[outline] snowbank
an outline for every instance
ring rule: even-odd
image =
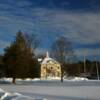
[[[82,77],[75,77],[75,78],[71,80],[73,81],[85,81],[83,80],[87,81],[89,79]]]
[[[29,78],[23,79],[17,78],[16,80],[16,84],[32,84],[38,82],[39,83],[46,82],[47,83],[48,82],[53,83],[51,82],[56,82],[60,81],[60,78],[58,77],[51,77],[53,78],[49,77],[46,79],[35,78],[33,79]],[[88,81],[88,79],[83,77],[68,77],[63,79],[65,80],[63,81],[74,81],[72,82],[79,81]],[[12,84],[12,78],[3,78],[1,79],[0,80],[0,84]]]
[[[1,88],[0,91],[0,97],[2,97],[5,93]]]
[[[4,90],[0,89],[0,100],[48,100],[46,99],[38,98],[34,98],[27,96],[25,96],[21,94],[17,93],[13,93],[5,92]]]
[[[10,84],[12,82],[12,78],[0,78],[0,84]]]

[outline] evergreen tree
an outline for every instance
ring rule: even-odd
[[[18,78],[25,78],[29,77],[33,78],[36,77],[35,73],[32,72],[35,72],[34,69],[35,71],[37,66],[38,67],[37,70],[40,68],[39,67],[36,57],[35,59],[35,56],[32,51],[31,48],[28,48],[26,41],[24,37],[24,36],[20,30],[17,34],[15,41],[8,47],[5,49],[4,60],[5,65],[7,69],[6,72],[6,76],[8,77],[12,77],[13,79],[13,83],[15,83],[15,79]],[[39,71],[36,71],[37,72]]]
[[[0,55],[0,78],[4,77],[5,75],[5,68],[3,62],[3,57],[4,56]]]

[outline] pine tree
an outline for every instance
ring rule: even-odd
[[[12,77],[13,79],[13,83],[15,83],[15,79],[18,78],[25,78],[29,77],[34,78],[35,74],[34,76],[35,73],[31,73],[33,72],[31,71],[36,72],[33,70],[37,69],[34,67],[38,67],[39,70],[39,66],[36,58],[35,57],[35,56],[32,51],[30,47],[29,49],[26,43],[26,41],[24,37],[24,36],[20,30],[17,34],[15,41],[8,47],[5,49],[4,62],[7,69],[6,72],[6,76],[8,77]]]
[[[3,55],[0,55],[0,78],[4,77],[5,75],[5,68],[3,62]]]

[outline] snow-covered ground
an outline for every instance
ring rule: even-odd
[[[75,79],[68,80],[64,80],[63,84],[62,82],[61,84],[60,80],[42,80],[38,79],[32,80],[31,79],[23,80],[18,79],[16,84],[15,85],[10,83],[11,79],[7,79],[9,80],[4,79],[1,81],[5,81],[5,80],[7,81],[3,83],[5,84],[0,84],[0,94],[1,100],[100,100],[100,81],[92,80],[83,79],[79,78],[75,78]]]

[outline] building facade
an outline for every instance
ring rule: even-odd
[[[46,56],[43,60],[41,64],[41,79],[52,78],[58,78],[56,77],[60,78],[61,76],[61,67],[59,63],[60,62],[55,61],[54,59],[50,58],[48,52],[47,52]]]

